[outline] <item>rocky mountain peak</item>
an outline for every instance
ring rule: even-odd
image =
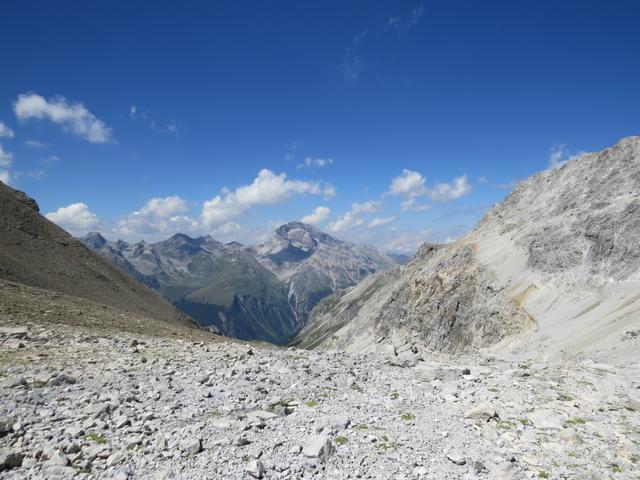
[[[92,250],[97,250],[103,247],[108,241],[98,232],[89,232],[85,237],[80,240]]]
[[[331,236],[322,231],[315,226],[298,221],[294,221],[280,226],[275,231],[277,237],[284,239],[296,246],[311,249],[316,247],[318,243],[336,244],[340,242]]]

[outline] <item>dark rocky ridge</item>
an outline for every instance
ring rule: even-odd
[[[59,227],[40,215],[37,203],[25,194],[0,182],[0,271],[0,279],[6,280],[76,296],[126,311],[185,326],[195,326],[192,321],[156,293],[105,261]]]

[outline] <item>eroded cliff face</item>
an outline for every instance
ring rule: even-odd
[[[369,278],[352,289],[323,301],[312,314],[308,324],[295,341],[298,345],[359,351],[376,349],[385,344],[393,332],[422,342],[432,349],[459,352],[494,345],[494,349],[530,356],[560,357],[592,350],[622,357],[629,354],[620,340],[629,329],[637,328],[640,320],[640,137],[629,137],[603,152],[587,154],[555,170],[542,172],[520,183],[506,199],[492,208],[473,231],[448,245],[425,245],[409,264]]]

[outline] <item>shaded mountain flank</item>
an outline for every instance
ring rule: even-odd
[[[25,194],[0,182],[0,270],[3,289],[12,289],[21,284],[88,300],[126,312],[154,319],[181,328],[196,328],[195,323],[155,292],[141,284],[108,263],[62,229],[41,215],[37,203]]]

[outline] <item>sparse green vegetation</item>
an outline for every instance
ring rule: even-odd
[[[336,436],[333,441],[334,441],[335,444],[339,445],[343,445],[347,443],[348,441],[347,437],[343,436]]]
[[[620,473],[623,471],[621,467],[617,464],[615,463],[613,463],[609,465],[611,469],[614,473]]]
[[[391,450],[393,450],[397,449],[400,445],[399,443],[387,440],[382,442],[378,443],[377,448],[380,454],[381,453],[385,453]]]
[[[559,400],[564,401],[573,401],[574,398],[570,395],[565,393],[560,393],[558,397]]]
[[[550,474],[547,472],[543,470],[541,471],[539,471],[538,476],[540,478],[550,478]]]
[[[582,425],[586,423],[586,421],[584,418],[580,417],[576,417],[571,419],[566,420],[565,424],[568,425]]]
[[[399,398],[399,393],[394,391],[390,395],[391,398],[395,400]]]
[[[356,383],[352,383],[350,387],[351,389],[355,391],[362,392],[362,388],[357,384]]]
[[[510,430],[516,428],[516,424],[514,421],[506,420],[498,420],[496,424],[496,428],[506,430]]]
[[[401,415],[401,419],[406,421],[410,421],[415,420],[415,415],[409,412],[406,412]]]
[[[369,430],[369,426],[365,424],[358,424],[353,427],[354,429],[363,431],[368,430]]]
[[[533,424],[530,419],[525,418],[523,419],[521,419],[520,422],[523,426],[532,426]]]
[[[309,400],[311,401],[308,401],[304,404],[308,407],[313,408],[318,406],[318,402],[314,400]]]
[[[107,442],[106,438],[96,433],[92,432],[90,432],[84,437],[88,440],[97,444],[106,444]]]

